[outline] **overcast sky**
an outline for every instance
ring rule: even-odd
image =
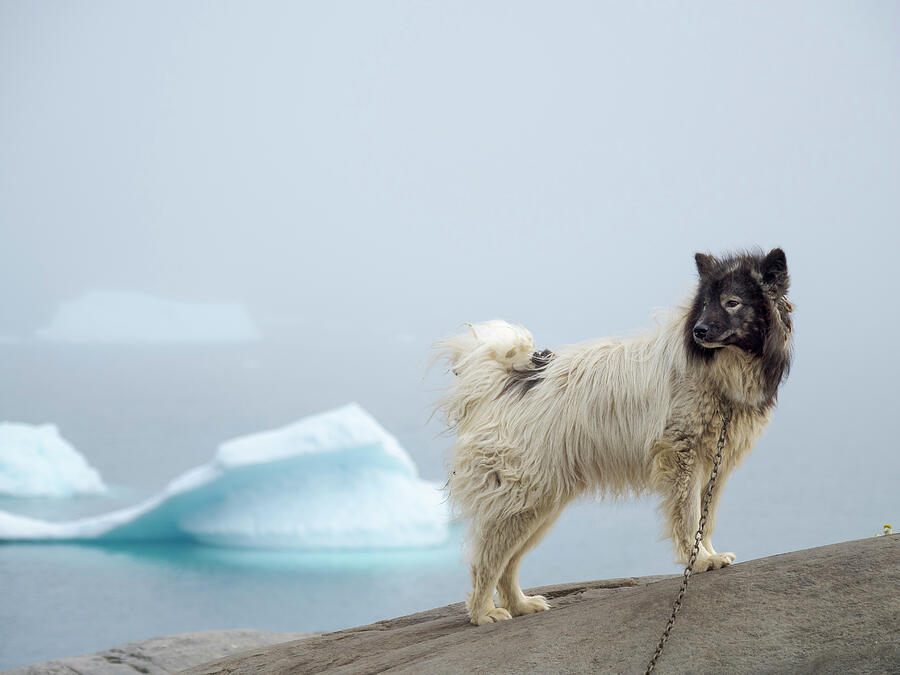
[[[0,334],[27,335],[46,322],[60,302],[94,288],[134,289],[182,299],[243,301],[256,316],[340,317],[415,323],[415,317],[445,317],[448,325],[495,316],[560,327],[572,340],[644,325],[652,307],[675,302],[693,281],[692,252],[755,245],[785,247],[807,324],[858,340],[861,333],[897,335],[895,263],[900,235],[900,4],[891,2],[282,2],[4,2],[0,17]]]

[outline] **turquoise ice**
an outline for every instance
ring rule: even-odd
[[[395,439],[358,405],[352,404],[314,416],[285,427],[233,439],[222,444],[212,460],[179,476],[158,494],[140,504],[102,515],[65,522],[51,522],[0,511],[0,541],[142,541],[183,540],[219,546],[266,548],[329,549],[333,550],[421,547],[441,544],[448,537],[448,510],[438,485],[420,479],[412,460]]]

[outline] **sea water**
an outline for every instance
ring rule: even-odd
[[[136,503],[155,493],[177,474],[208,460],[222,441],[287,423],[356,400],[399,440],[425,479],[442,482],[449,439],[440,435],[440,423],[429,419],[431,405],[445,376],[439,372],[423,379],[429,348],[417,336],[377,330],[357,341],[320,327],[299,339],[216,346],[137,346],[50,345],[29,341],[2,345],[0,407],[4,420],[52,424],[97,468],[110,488],[109,494],[68,499],[1,499],[0,510],[56,521],[94,515]],[[103,649],[123,642],[179,632],[240,628],[304,632],[336,630],[463,600],[470,578],[462,554],[462,526],[455,525],[442,545],[397,550],[339,551],[252,550],[181,543],[107,544],[0,544],[0,669]],[[890,401],[847,396],[822,384],[841,380],[851,387],[863,374],[833,366],[827,377],[800,362],[784,389],[773,421],[754,452],[726,486],[715,541],[718,550],[735,552],[741,560],[871,535],[897,515],[895,450],[886,439],[884,420],[889,418]],[[566,511],[544,542],[523,562],[523,587],[591,579],[678,572],[668,543],[659,539],[661,529],[653,499],[600,503],[586,498]]]

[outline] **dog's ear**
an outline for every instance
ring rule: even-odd
[[[775,248],[770,251],[764,259],[761,266],[762,282],[763,288],[775,297],[779,297],[785,294],[788,288],[789,280],[785,252],[780,248]]]
[[[715,258],[711,255],[700,253],[699,252],[695,254],[695,261],[699,275],[702,279],[711,273],[717,262]]]

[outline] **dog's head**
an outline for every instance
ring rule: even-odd
[[[743,253],[719,258],[697,252],[695,259],[700,278],[696,294],[684,327],[686,348],[691,355],[711,362],[720,351],[736,349],[758,359],[764,395],[769,404],[774,402],[779,384],[787,375],[790,367],[792,326],[790,314],[793,308],[786,296],[789,285],[786,256],[779,247],[767,253]]]
[[[707,362],[717,362],[715,355],[737,349],[754,359],[759,367],[763,398],[769,404],[774,403],[779,385],[790,370],[792,326],[790,315],[793,307],[786,297],[789,281],[785,253],[777,247],[768,253],[742,253],[720,258],[698,253],[695,258],[700,278],[696,294],[684,326],[685,343],[689,354]]]
[[[763,355],[768,336],[777,320],[776,314],[780,304],[786,304],[785,295],[788,289],[789,281],[785,254],[779,247],[764,255],[744,254],[718,259],[710,255],[697,253],[695,259],[700,279],[692,310],[685,327],[688,340],[703,351],[733,346],[754,355]]]

